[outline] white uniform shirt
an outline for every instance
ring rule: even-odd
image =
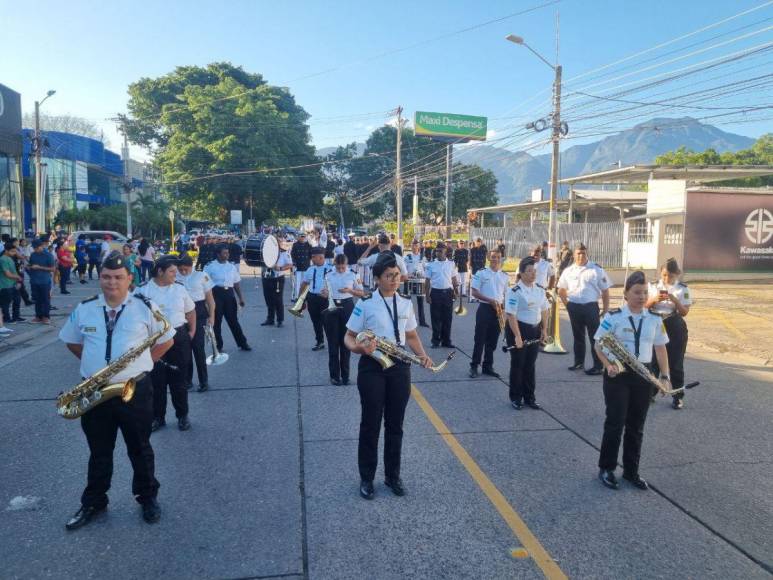
[[[318,294],[323,290],[325,276],[333,270],[330,265],[324,264],[321,266],[317,266],[311,265],[303,274],[303,282],[309,283],[309,292],[313,294]]]
[[[430,279],[430,283],[431,289],[449,289],[453,287],[453,279],[457,274],[456,266],[453,261],[447,259],[443,261],[437,260],[428,263],[425,267],[425,277]]]
[[[334,256],[337,256],[343,254],[344,252],[343,244],[337,244],[334,248]]]
[[[134,293],[143,295],[159,306],[162,313],[169,321],[174,329],[183,325],[186,321],[185,314],[195,309],[195,305],[184,285],[176,282],[166,286],[158,286],[153,279],[135,289]]]
[[[80,303],[71,314],[58,336],[64,343],[84,345],[80,365],[81,376],[88,378],[106,366],[107,328],[105,318],[111,309],[106,303],[103,295]],[[115,309],[118,314],[112,337],[111,354],[110,361],[116,359],[135,346],[163,328],[162,323],[156,320],[151,311],[151,307],[158,312],[158,306],[152,303],[150,307],[139,298],[130,294],[123,303]],[[154,365],[150,353],[150,349],[146,349],[142,354],[114,377],[113,382],[121,382],[135,377],[144,372],[150,372]],[[175,337],[172,328],[168,333],[162,336],[157,344],[163,343]]]
[[[530,287],[527,286],[520,280],[507,294],[505,309],[505,313],[515,315],[516,319],[526,324],[535,325],[541,323],[542,311],[549,308],[545,290],[535,283]]]
[[[105,240],[103,240],[101,244],[100,259],[102,261],[109,255],[111,251],[111,247],[109,243]]]
[[[607,333],[612,332],[631,354],[635,354],[635,328],[638,329],[641,322],[641,332],[639,342],[639,353],[638,360],[643,363],[651,362],[654,346],[666,345],[669,341],[662,319],[658,316],[645,310],[638,314],[632,314],[625,304],[622,308],[610,310],[603,318],[599,327],[595,334],[593,339],[598,340]],[[610,359],[614,358],[605,352]]]
[[[397,254],[394,254],[394,258],[396,259],[397,267],[399,268],[401,275],[408,276],[408,271],[403,257]],[[367,266],[372,269],[376,262],[378,258],[379,254],[371,254],[366,258],[360,259],[359,263]]]
[[[238,269],[233,263],[226,261],[224,264],[217,261],[211,261],[205,266],[203,271],[208,274],[215,286],[219,286],[228,289],[232,287],[241,280]]]
[[[476,290],[485,297],[491,298],[500,303],[504,302],[509,283],[509,279],[508,274],[500,270],[496,272],[488,268],[484,268],[476,272],[471,281],[471,288]]]
[[[205,300],[207,292],[212,290],[214,284],[206,272],[193,270],[189,275],[185,276],[178,272],[177,276],[177,280],[182,283],[193,301],[197,302]]]
[[[601,295],[602,291],[606,290],[611,286],[608,276],[601,267],[592,262],[588,261],[585,265],[581,266],[573,264],[568,267],[562,272],[561,277],[558,283],[558,288],[567,289],[569,302],[582,304],[586,303],[597,302]]]
[[[344,273],[340,273],[335,270],[326,274],[326,279],[328,283],[329,289],[334,300],[341,300],[355,297],[351,294],[341,293],[339,289],[346,288],[360,290],[362,290],[362,286],[354,273],[347,269]]]
[[[536,275],[535,282],[544,288],[548,288],[550,277],[554,275],[554,270],[552,264],[548,261],[544,259],[540,259],[540,261],[535,263]]]
[[[660,290],[664,290],[673,295],[685,306],[692,305],[691,293],[686,284],[678,281],[673,285],[667,285],[661,279],[655,284],[650,284],[648,290],[649,298],[658,298]],[[663,301],[658,302],[652,306],[651,311],[663,317],[671,316],[675,311],[676,305],[668,299]]]
[[[423,276],[424,272],[424,264],[422,254],[407,253],[404,257],[404,262],[406,267],[407,275],[412,278],[415,275]]]
[[[274,268],[267,268],[262,271],[265,278],[277,278],[283,276],[284,272],[280,269],[287,266],[292,266],[293,262],[289,252],[281,249]]]
[[[393,316],[394,298],[383,298],[379,292],[375,292],[370,298],[360,300],[355,307],[346,327],[354,333],[370,330],[377,336],[394,343],[395,339]],[[415,330],[417,326],[415,315],[411,300],[402,297],[395,293],[398,317],[398,331],[401,346],[405,344],[405,332]]]

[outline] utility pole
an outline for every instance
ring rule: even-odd
[[[396,203],[397,225],[397,233],[398,243],[402,248],[403,242],[403,219],[402,196],[401,161],[401,144],[402,122],[402,114],[403,110],[402,106],[398,106],[397,111],[397,128],[396,151],[396,170],[395,181]]]
[[[446,237],[450,237],[449,228],[450,228],[452,209],[452,197],[451,193],[452,185],[452,175],[451,171],[452,165],[452,144],[448,143],[446,147],[446,172],[445,195],[445,215]]]
[[[556,238],[555,240],[557,222],[556,207],[559,173],[560,139],[562,135],[561,121],[560,117],[561,97],[562,69],[562,65],[555,65],[555,77],[553,91],[553,109],[552,142],[551,185],[549,211],[548,252],[548,258],[555,262],[556,254]]]
[[[417,175],[414,175],[414,183],[413,206],[412,216],[414,227],[419,225],[418,190],[418,180]]]
[[[126,217],[127,237],[132,239],[133,235],[132,219],[131,206],[131,200],[132,182],[129,173],[130,166],[129,157],[129,150],[128,139],[124,131],[124,139],[122,153],[124,164],[124,190],[126,194]]]

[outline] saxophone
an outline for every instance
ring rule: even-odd
[[[340,308],[340,307],[336,305],[335,301],[332,296],[332,290],[328,282],[327,277],[325,277],[324,284],[324,288],[326,289],[328,296],[328,307],[322,312],[334,312]]]
[[[609,361],[617,366],[620,372],[624,372],[626,367],[631,368],[634,372],[657,388],[663,395],[672,395],[684,391],[685,387],[674,389],[666,389],[662,381],[656,377],[651,371],[632,354],[628,351],[622,343],[610,332],[602,336],[597,342],[600,347],[606,350],[613,355],[614,360]],[[685,388],[690,388],[695,385],[690,385]]]
[[[406,363],[413,364],[422,365],[422,359],[418,356],[402,348],[396,344],[376,336],[372,331],[367,330],[357,334],[356,339],[358,343],[374,341],[376,345],[376,351],[369,355],[379,362],[385,370],[393,366],[394,362],[391,359],[399,360]],[[447,364],[456,355],[454,350],[448,356],[444,362],[428,368],[433,372],[439,372],[443,370]]]
[[[311,288],[311,285],[307,285],[303,292],[300,294],[293,307],[288,308],[288,312],[294,316],[299,318],[303,318],[303,311],[305,307],[305,302],[307,298],[309,292]]]
[[[152,310],[154,318],[163,325],[163,328],[129,350],[93,375],[74,387],[69,391],[60,393],[57,399],[57,413],[65,419],[76,419],[100,404],[118,396],[126,403],[130,401],[134,395],[137,377],[131,378],[125,382],[117,383],[110,383],[111,379],[135,360],[147,349],[152,347],[159,339],[171,329],[171,324],[158,310]]]
[[[506,327],[506,322],[504,309],[503,304],[497,301],[498,302],[494,302],[494,307],[498,322],[500,332],[504,332]]]

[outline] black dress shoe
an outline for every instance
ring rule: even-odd
[[[147,523],[157,523],[160,519],[160,515],[161,509],[156,499],[155,498],[145,501],[142,505],[142,514],[143,520]]]
[[[611,489],[619,489],[619,484],[612,470],[608,470],[600,469],[598,477],[602,484]]]
[[[348,385],[350,384],[350,380],[347,376],[346,378],[343,378],[341,382],[344,385]]]
[[[312,351],[319,351],[325,348],[324,342],[319,342],[321,343],[317,343],[312,349]]]
[[[331,377],[330,382],[334,385],[340,386],[342,383],[340,379]]]
[[[7,322],[11,322],[16,323],[19,322],[25,322],[26,320],[25,318],[21,317],[16,317],[11,320]]]
[[[520,410],[523,408],[523,404],[521,402],[517,401],[511,401],[511,405],[514,409],[519,410]]]
[[[98,508],[90,506],[82,506],[66,524],[66,530],[74,530],[84,526],[90,522],[93,517],[107,510],[107,506],[100,507]]]
[[[193,386],[193,384],[192,383],[188,383],[186,386],[186,390],[192,390]]]
[[[276,324],[276,327],[279,328],[283,327],[283,323],[282,321],[278,321]]]
[[[633,475],[628,474],[624,473],[623,478],[639,489],[648,491],[649,487],[646,481],[637,474]]]
[[[672,408],[676,410],[681,410],[684,406],[683,399],[676,397],[674,397],[672,401]]]
[[[252,351],[252,348],[247,344],[245,344],[239,347],[239,349],[243,351],[248,351],[246,352]]]
[[[583,363],[577,363],[573,365],[569,367],[568,366],[568,370],[573,371],[583,369],[584,366]]]
[[[166,424],[165,419],[160,419],[156,418],[155,420],[154,418],[151,427],[151,431],[154,432],[161,428],[166,426]]]
[[[541,406],[535,401],[530,402],[526,403],[528,407],[529,407],[535,410],[540,410],[541,408]]]
[[[260,326],[273,326],[274,324],[274,322],[269,320],[267,320],[260,324]]]
[[[586,375],[594,376],[603,374],[603,369],[594,367],[584,371]]]
[[[187,416],[185,416],[178,419],[178,427],[180,431],[185,431],[190,429],[191,425],[189,420]]]
[[[72,293],[68,291],[63,291],[59,293],[63,295],[68,295]]]
[[[439,348],[439,344],[434,342],[430,344],[432,349],[436,349]]]
[[[392,490],[393,494],[400,497],[405,495],[405,490],[402,482],[400,478],[385,478],[384,484]]]
[[[375,495],[373,483],[372,481],[366,481],[362,480],[360,485],[359,492],[362,497],[367,500],[373,500]]]
[[[476,378],[480,375],[479,374],[477,370],[477,367],[471,367],[469,373],[469,377],[472,378]]]
[[[208,383],[204,382],[205,383],[200,383],[198,388],[198,392],[204,392],[208,390],[209,388]]]
[[[497,378],[501,378],[500,374],[495,371],[492,369],[483,369],[481,374]]]

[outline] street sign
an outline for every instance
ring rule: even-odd
[[[420,136],[455,138],[460,142],[469,140],[486,141],[487,121],[486,117],[441,113],[417,111],[414,117],[414,127],[415,135]]]
[[[230,210],[230,221],[231,225],[242,225],[242,210]]]

